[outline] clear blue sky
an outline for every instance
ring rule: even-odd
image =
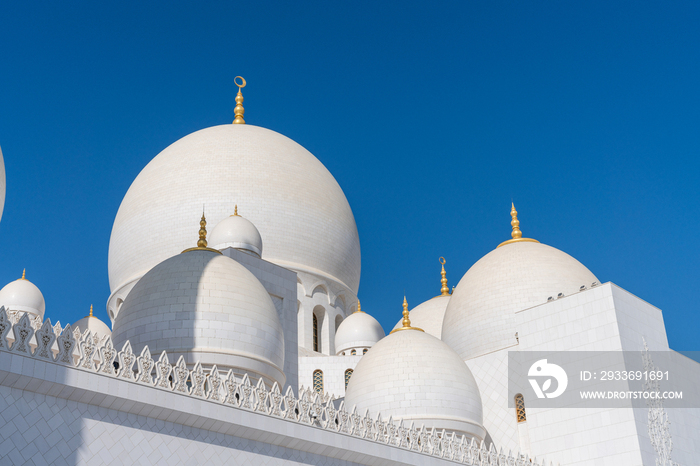
[[[0,141],[7,170],[7,197],[0,229],[0,286],[19,277],[26,266],[28,278],[40,287],[47,301],[46,316],[65,324],[84,316],[92,302],[99,317],[107,321],[107,250],[112,223],[124,194],[141,169],[166,146],[197,129],[232,122],[236,74],[246,77],[246,122],[278,131],[305,146],[334,174],[354,210],[362,247],[361,297],[364,308],[389,329],[399,320],[404,289],[412,307],[440,292],[438,256],[446,256],[449,284],[454,286],[471,265],[510,235],[510,201],[515,201],[524,235],[566,251],[585,264],[602,281],[612,281],[663,310],[671,348],[698,351],[700,257],[698,191],[700,166],[700,5],[696,2],[461,2],[429,2],[162,2],[3,2],[0,8]]]

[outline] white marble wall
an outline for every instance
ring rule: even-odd
[[[313,372],[318,369],[323,370],[324,380],[324,392],[331,395],[335,398],[341,398],[345,396],[345,371],[349,369],[353,370],[363,355],[349,356],[325,356],[317,355],[315,356],[301,356],[299,359],[299,385],[308,388],[313,388]]]
[[[329,356],[335,354],[335,333],[340,323],[357,308],[357,297],[350,289],[331,279],[315,274],[297,271],[298,327],[298,340],[301,347],[313,351],[313,314],[317,314],[318,324],[319,348],[318,352]]]
[[[612,283],[602,285],[516,313],[519,343],[513,347],[466,361],[479,385],[484,407],[484,424],[499,449],[525,449],[519,443],[515,408],[508,407],[507,351],[639,351],[642,347],[642,336],[646,339],[651,350],[667,350],[668,346],[661,311]],[[530,454],[569,465],[583,466],[606,465],[655,465],[655,453],[649,442],[647,430],[647,410],[627,408],[609,409],[529,409],[525,396]],[[700,454],[700,409],[676,410],[670,409],[669,414],[672,424],[671,433],[674,439],[674,459],[682,464],[692,464]],[[700,365],[688,359],[688,371],[700,371]]]

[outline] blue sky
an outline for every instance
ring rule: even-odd
[[[303,145],[319,158],[337,179],[353,208],[362,246],[361,298],[365,309],[389,329],[399,320],[404,289],[411,308],[440,292],[438,257],[445,256],[450,287],[479,259],[510,236],[510,201],[516,202],[524,235],[566,251],[586,265],[602,282],[611,281],[663,310],[671,348],[697,351],[699,254],[697,185],[700,177],[700,8],[697,2],[401,2],[211,2],[207,3],[4,2],[0,8],[0,135],[7,173],[7,197],[0,229],[0,286],[20,277],[23,267],[46,296],[47,316],[64,324],[85,316],[92,302],[98,316],[107,321],[105,305],[108,296],[107,253],[111,226],[122,198],[141,169],[166,146],[195,130],[232,121],[236,74],[246,77],[246,122],[278,131]]]

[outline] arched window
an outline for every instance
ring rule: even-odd
[[[320,370],[315,370],[313,373],[313,385],[314,391],[322,395],[324,393],[323,372]]]
[[[356,350],[354,349],[351,350],[351,355],[356,355]]]
[[[526,421],[526,415],[525,408],[524,399],[522,394],[517,394],[515,397],[515,402],[517,421],[519,423]]]
[[[366,347],[363,351],[363,355],[367,353],[368,349]]]
[[[318,320],[315,313],[314,315],[313,313],[313,350],[317,352],[319,351],[318,336]]]
[[[352,375],[354,371],[351,369],[347,369],[345,372],[345,388],[347,389],[348,384]]]

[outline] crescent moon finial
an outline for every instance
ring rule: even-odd
[[[236,76],[234,79],[234,83],[238,86],[239,89],[235,99],[236,103],[234,110],[235,118],[232,124],[245,124],[245,121],[243,117],[245,112],[244,108],[242,104],[244,100],[241,89],[245,87],[247,83],[244,78],[240,76]]]

